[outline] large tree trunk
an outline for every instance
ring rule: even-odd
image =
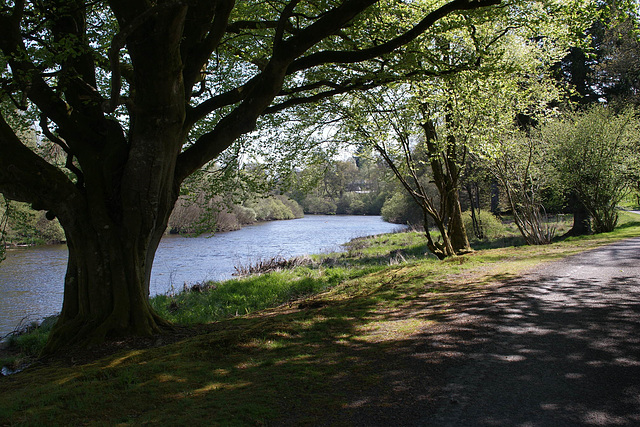
[[[82,171],[83,184],[73,200],[61,201],[54,211],[66,233],[69,250],[69,262],[65,283],[65,296],[61,316],[51,335],[46,351],[54,351],[62,345],[99,343],[109,336],[126,335],[151,335],[168,324],[154,313],[148,301],[151,270],[155,253],[178,195],[180,180],[175,177],[177,158],[188,131],[185,127],[185,90],[182,77],[183,63],[179,54],[185,6],[158,10],[151,19],[145,20],[130,34],[128,42],[133,64],[136,69],[134,103],[129,130],[125,133],[119,124],[96,113],[96,127],[101,131],[98,139],[87,145],[88,136],[74,134],[71,129],[59,128],[72,148],[78,147],[74,153]]]
[[[61,314],[44,352],[55,352],[60,346],[72,344],[87,345],[98,343],[109,337],[123,335],[151,335],[170,325],[153,312],[149,302],[149,284],[153,258],[166,224],[166,212],[171,211],[167,207],[155,213],[159,220],[155,227],[140,227],[144,219],[149,217],[148,212],[142,208],[134,215],[128,214],[120,223],[113,220],[98,207],[83,210],[73,209],[71,215],[63,211],[59,216],[67,237],[69,256],[65,280],[64,301]]]
[[[572,228],[569,230],[568,235],[572,236],[587,235],[592,233],[591,225],[590,216],[587,210],[580,203],[580,207],[574,211]]]

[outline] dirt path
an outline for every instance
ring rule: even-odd
[[[468,307],[464,312],[476,320],[472,321],[475,336],[472,343],[461,340],[457,350],[464,354],[462,363],[447,370],[447,383],[434,401],[438,410],[420,420],[411,420],[411,425],[446,426],[622,426],[640,425],[640,238],[624,241],[544,266],[516,281],[512,281],[495,292],[494,297]],[[479,319],[484,327],[477,327]]]

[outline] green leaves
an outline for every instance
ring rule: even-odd
[[[594,232],[612,231],[617,222],[617,205],[625,195],[630,186],[639,175],[640,129],[638,125],[638,112],[630,109],[618,114],[612,109],[602,106],[595,106],[587,111],[568,115],[562,119],[549,124],[543,128],[543,138],[554,147],[555,166],[559,175],[559,180],[567,191],[574,191],[592,217]]]

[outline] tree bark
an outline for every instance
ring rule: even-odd
[[[61,314],[52,332],[44,352],[54,352],[61,346],[70,344],[89,345],[100,343],[107,337],[122,335],[151,335],[170,325],[155,314],[149,303],[148,294],[151,263],[157,244],[151,236],[139,235],[128,235],[127,227],[119,227],[112,224],[102,226],[77,220],[74,224],[65,224],[65,230],[68,240],[69,259],[65,281],[65,297]]]
[[[58,203],[53,213],[57,216],[65,232],[69,254],[68,265],[65,279],[64,300],[61,314],[56,325],[52,331],[45,352],[54,352],[64,345],[92,345],[114,336],[134,335],[147,336],[159,332],[170,325],[156,314],[149,303],[149,286],[154,255],[167,224],[169,215],[177,198],[177,187],[165,192],[164,186],[148,184],[146,193],[122,191],[121,185],[111,186],[112,181],[106,178],[98,166],[93,164],[93,168],[85,168],[87,191],[78,191],[73,198]],[[138,164],[138,175],[128,177],[140,183],[150,175],[147,170]],[[165,182],[172,168],[154,178],[152,182]]]
[[[475,183],[467,183],[466,188],[470,203],[471,218],[473,227],[473,231],[476,238],[482,240],[485,238],[485,234],[484,230],[483,225],[479,217],[480,205],[480,191],[478,187],[478,184],[474,182]]]
[[[490,212],[495,215],[500,216],[500,192],[498,180],[494,178],[491,181],[491,191]]]
[[[592,233],[590,218],[590,216],[584,207],[582,206],[574,211],[573,220],[573,226],[569,232],[571,236],[587,235]]]
[[[471,249],[462,215],[462,213],[458,189],[454,188],[451,192],[451,196],[449,200],[450,208],[450,214],[448,226],[448,231],[451,241],[452,246],[456,254],[460,255],[462,254],[471,252]]]

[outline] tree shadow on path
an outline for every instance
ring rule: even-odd
[[[461,367],[449,371],[450,379],[438,402],[439,412],[416,423],[422,425],[551,426],[606,425],[640,425],[640,260],[639,239],[634,239],[549,264],[544,268],[519,279],[508,282],[495,291],[492,296],[472,304],[464,312],[479,319],[485,327],[475,329],[477,345],[461,345],[466,361]]]

